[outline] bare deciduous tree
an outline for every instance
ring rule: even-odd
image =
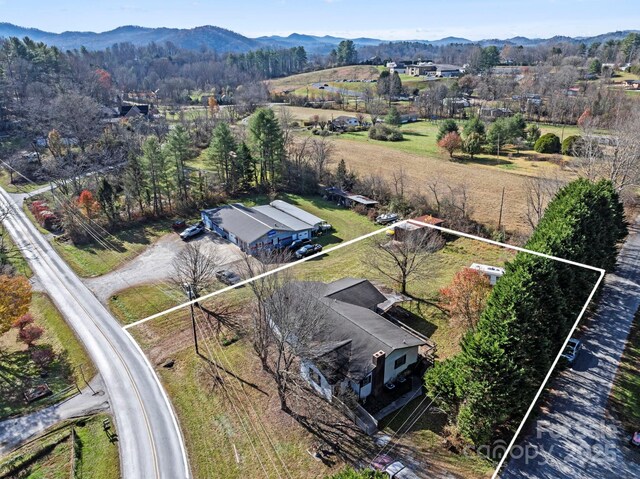
[[[265,300],[264,308],[270,325],[270,342],[272,346],[272,352],[270,356],[271,373],[277,386],[281,409],[289,414],[291,410],[288,401],[288,397],[293,391],[292,386],[300,376],[295,367],[299,359],[309,357],[315,342],[318,333],[325,323],[325,308],[319,307],[318,300],[311,289],[321,287],[314,283],[300,283],[292,281],[285,275],[278,274],[271,275],[276,277],[278,289]]]
[[[311,154],[310,159],[315,168],[318,180],[321,181],[325,177],[327,169],[331,161],[334,150],[334,143],[327,137],[319,137],[313,139],[311,146]]]
[[[632,185],[637,185],[640,181],[640,139],[636,133],[640,127],[640,113],[634,112],[624,115],[616,115],[617,120],[608,135],[598,134],[594,125],[590,123],[583,127],[583,131],[577,150],[579,156],[577,161],[580,173],[587,178],[593,180],[601,178],[608,179],[621,191]]]
[[[407,233],[401,241],[392,240],[384,244],[378,244],[378,254],[369,254],[365,260],[371,267],[382,275],[398,284],[402,294],[406,294],[409,280],[420,274],[426,274],[428,270],[428,261],[431,255],[444,246],[444,241],[441,235],[437,231],[425,228],[421,230]]]
[[[223,263],[224,258],[213,247],[208,251],[204,250],[202,243],[198,242],[194,243],[188,243],[184,249],[174,258],[173,262],[174,276],[173,281],[181,288],[190,285],[193,289],[196,296],[210,285],[215,277],[215,273]]]
[[[527,222],[532,229],[536,227],[543,215],[547,205],[561,187],[563,182],[557,178],[531,177],[525,180],[525,186],[527,197],[527,209],[525,213],[525,217]]]
[[[271,330],[266,311],[265,305],[268,298],[277,290],[279,279],[276,275],[267,274],[274,266],[286,262],[289,258],[289,252],[276,250],[270,251],[263,250],[252,256],[245,256],[244,269],[246,276],[250,278],[258,278],[248,284],[256,298],[252,306],[250,331],[253,349],[260,360],[263,370],[270,372],[269,356],[271,348],[270,340]]]

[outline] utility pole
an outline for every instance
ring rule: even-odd
[[[79,367],[80,372],[83,380],[84,382],[91,391],[92,391],[93,395],[94,395],[98,394],[96,392],[91,386],[86,379],[82,368],[82,364],[80,364]]]
[[[192,324],[192,328],[194,340],[196,354],[200,355],[199,351],[197,335],[196,319],[195,318],[194,303],[190,303],[190,309]],[[197,298],[197,297],[192,284],[188,284],[184,284],[185,291],[189,300],[191,301]]]
[[[499,213],[498,230],[500,232],[502,219],[504,200],[505,190],[505,188],[503,185],[502,191],[500,207]]]

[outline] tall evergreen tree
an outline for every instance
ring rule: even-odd
[[[206,154],[207,159],[211,166],[217,173],[224,186],[225,190],[229,192],[237,190],[240,173],[237,169],[236,156],[237,144],[227,122],[220,122],[216,127],[213,132],[212,138]]]
[[[185,162],[189,159],[190,153],[190,139],[187,130],[181,125],[177,125],[169,134],[165,146],[166,157],[173,163],[172,168],[174,176],[174,182],[177,192],[179,201],[183,204],[188,203],[188,183],[187,172]]]
[[[267,109],[263,108],[258,110],[250,120],[249,127],[250,139],[259,163],[258,174],[258,186],[264,188],[276,185],[280,179],[282,166],[285,153],[283,133],[272,109]]]

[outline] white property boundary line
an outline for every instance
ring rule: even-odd
[[[603,269],[516,246],[445,228],[414,220],[411,222],[442,232],[469,239],[477,240],[488,244],[553,260],[599,273],[598,280],[586,301],[556,357],[516,431],[504,454],[492,476],[492,479],[497,478],[517,439],[525,424],[547,384],[560,359],[563,352],[576,329],[607,272]],[[203,301],[239,287],[249,284],[259,279],[279,272],[345,247],[376,235],[407,222],[402,221],[345,242],[333,247],[297,261],[282,266],[206,295],[195,300],[188,301],[130,324],[122,328],[126,330],[132,328],[189,306],[199,301]]]

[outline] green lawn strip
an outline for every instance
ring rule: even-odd
[[[12,184],[10,174],[4,169],[0,167],[0,186],[4,189],[9,193],[28,193],[35,190],[40,188],[48,183],[41,183],[41,184],[29,182],[25,180],[20,182],[17,181]],[[16,180],[20,177],[16,174],[16,176],[14,176],[14,180]]]
[[[0,464],[0,477],[18,477],[27,479],[68,479],[71,475],[75,455],[76,477],[96,479],[115,479],[119,478],[119,459],[117,442],[110,442],[103,428],[103,420],[110,418],[105,413],[95,416],[71,421],[55,426],[36,439],[26,444],[5,458]],[[72,440],[72,426],[76,435],[74,444]]]
[[[171,231],[169,220],[158,220],[150,222],[129,224],[126,229],[107,235],[105,241],[108,241],[108,247],[94,242],[82,245],[75,245],[68,241],[53,240],[52,244],[55,249],[79,276],[86,277],[100,276],[116,269],[125,262],[132,259],[165,234]]]
[[[0,477],[28,479],[68,479],[71,475],[73,453],[70,428],[66,427],[56,432],[46,435],[23,447],[6,457],[0,463]]]
[[[76,466],[78,472],[77,477],[96,479],[116,479],[120,477],[119,456],[117,442],[111,442],[103,427],[103,421],[111,417],[106,414],[100,414],[83,421],[77,422],[75,427],[76,439],[76,452],[78,455],[78,460]],[[115,426],[112,421],[109,433],[115,433]]]
[[[279,411],[279,404],[267,378],[261,373],[250,346],[242,340],[224,348],[225,356],[218,352],[222,362],[241,378],[256,385],[261,389],[269,388],[266,395],[250,386],[241,387],[232,379],[226,376],[225,384],[229,393],[228,397],[220,385],[215,383],[205,360],[197,357],[191,348],[182,351],[175,356],[176,362],[174,368],[160,370],[160,375],[179,417],[189,454],[191,466],[195,477],[212,477],[239,478],[263,476],[261,469],[253,451],[252,442],[269,471],[273,471],[262,444],[267,448],[282,474],[282,466],[276,458],[257,419],[262,423],[271,441],[289,470],[291,477],[302,478],[317,477],[323,466],[308,455],[306,449],[309,445],[309,438],[293,420]],[[236,463],[234,445],[241,461]],[[235,407],[243,419],[239,420]],[[244,398],[241,405],[238,397]]]
[[[640,429],[640,374],[637,372],[640,371],[640,309],[636,314],[623,356],[620,362],[610,397],[610,405],[613,412],[622,423],[629,434]]]
[[[186,301],[186,297],[181,296],[177,297],[173,291],[168,291],[165,285],[153,284],[146,284],[125,289],[116,293],[109,298],[109,308],[120,322],[124,324],[128,324],[165,310]]]
[[[0,239],[0,243],[6,255],[5,259],[6,263],[12,265],[16,272],[30,278],[33,274],[33,273],[27,261],[21,251],[17,247],[8,232],[0,225],[0,233],[2,236]],[[0,256],[4,253],[0,252]]]
[[[0,358],[0,373],[2,377],[0,384],[0,417],[22,414],[39,409],[76,393],[75,382],[81,385],[82,378],[78,368],[81,364],[87,381],[92,378],[96,371],[86,351],[62,317],[50,299],[44,293],[34,293],[30,311],[35,319],[35,323],[44,329],[44,333],[34,347],[50,346],[57,356],[47,371],[47,377],[41,377],[39,369],[31,359],[30,354],[22,344],[16,342],[16,330],[12,329],[0,337],[0,344],[3,354]],[[55,395],[29,404],[24,399],[22,393],[28,388],[46,382]]]

